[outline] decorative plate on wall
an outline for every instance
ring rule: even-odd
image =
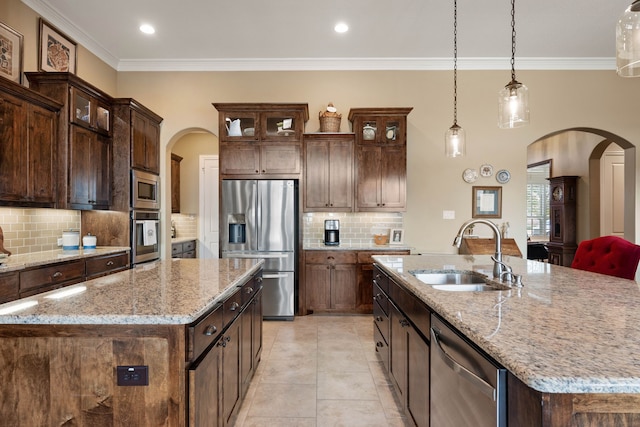
[[[480,168],[480,175],[483,177],[488,177],[492,176],[493,172],[493,166],[489,164],[482,164]]]
[[[505,184],[510,181],[511,175],[510,177],[510,173],[508,170],[502,169],[503,170],[499,170],[496,174],[496,181],[502,184]]]
[[[464,181],[468,183],[472,183],[475,182],[478,178],[478,171],[474,169],[468,168],[463,172],[462,177]]]

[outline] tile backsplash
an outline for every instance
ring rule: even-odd
[[[176,238],[197,238],[197,216],[193,214],[171,214],[171,220],[174,224],[176,228]]]
[[[340,222],[340,242],[344,244],[355,245],[353,246],[373,244],[373,234],[380,229],[390,229],[403,228],[403,213],[305,213],[303,216],[303,246],[309,246],[322,243],[324,238],[324,220],[329,219],[338,219]]]
[[[21,254],[58,249],[57,239],[62,236],[63,231],[72,229],[80,231],[81,221],[81,212],[72,210],[46,209],[12,208],[1,207],[0,212],[0,223],[4,236],[4,247],[14,254]]]

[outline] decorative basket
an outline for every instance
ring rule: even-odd
[[[341,117],[324,116],[320,116],[319,121],[320,119],[320,132],[339,132],[340,129]]]

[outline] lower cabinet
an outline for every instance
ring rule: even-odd
[[[373,272],[374,306],[374,336],[376,343],[376,350],[400,399],[405,414],[419,427],[429,427],[429,355],[430,343],[428,338],[429,326],[425,321],[430,316],[430,310],[416,298],[405,291],[376,267]]]
[[[0,303],[8,302],[13,300],[18,299],[19,291],[19,273],[13,272],[15,273],[8,273],[0,275]]]
[[[196,258],[196,240],[191,240],[189,241],[172,243],[172,258]]]
[[[188,394],[188,426],[226,427],[234,425],[241,404],[260,359],[262,347],[262,276],[257,274],[200,320],[189,327],[188,363],[191,362],[187,370]]]

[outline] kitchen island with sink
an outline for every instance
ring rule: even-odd
[[[0,370],[1,386],[0,417],[3,425],[145,426],[150,425],[178,426],[203,425],[202,420],[207,419],[214,425],[231,425],[259,360],[262,347],[261,275],[263,261],[244,259],[173,259],[142,264],[125,271],[0,305]]]
[[[523,287],[499,288],[467,291],[459,284],[447,289],[447,285],[431,286],[415,277],[421,273],[466,272],[473,271],[483,273],[492,281],[493,263],[490,256],[451,255],[375,256],[374,299],[378,301],[374,313],[377,349],[404,401],[405,411],[420,426],[429,420],[429,411],[421,411],[410,388],[422,366],[412,362],[416,353],[410,349],[423,348],[422,361],[427,364],[438,356],[439,341],[434,342],[433,319],[443,320],[485,357],[506,372],[505,392],[500,425],[531,426],[575,426],[634,425],[640,421],[640,287],[633,281],[512,257],[504,257],[505,262],[513,268],[513,273],[522,276]],[[430,407],[433,426],[433,399],[436,374],[432,370],[430,377],[426,372],[423,377],[431,381],[431,395],[421,396],[421,404]],[[394,348],[394,328],[396,337],[408,328],[406,356]],[[468,382],[460,378],[460,388]],[[423,278],[437,276],[425,274]]]

